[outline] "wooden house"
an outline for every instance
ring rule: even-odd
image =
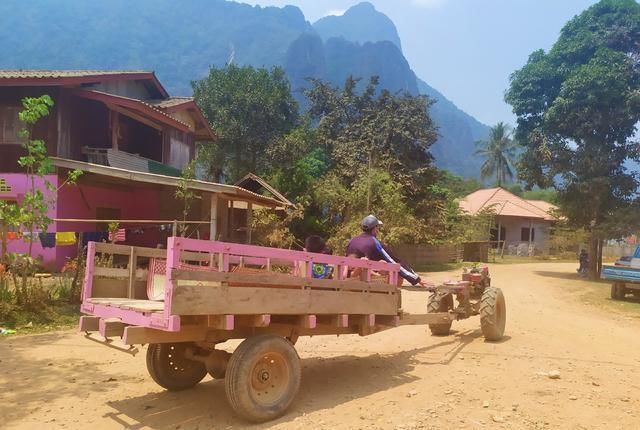
[[[122,226],[128,228],[125,244],[145,246],[163,246],[170,232],[166,222],[183,219],[181,201],[174,197],[181,171],[187,163],[195,157],[196,141],[213,141],[216,137],[199,107],[191,97],[170,97],[153,72],[139,71],[70,71],[0,70],[0,199],[20,204],[28,185],[25,174],[16,162],[24,151],[19,131],[23,126],[18,117],[22,98],[49,95],[55,103],[49,115],[38,123],[33,132],[33,137],[45,140],[48,152],[54,161],[55,171],[46,178],[56,186],[62,185],[69,170],[78,169],[84,172],[75,186],[64,186],[49,197],[56,202],[50,209],[49,215],[54,221],[48,232],[83,232],[89,234],[105,231],[108,220],[120,220]],[[258,207],[281,208],[292,204],[279,193],[255,188],[256,180],[250,180],[251,190],[239,185],[220,184],[196,180],[190,184],[196,195],[187,220],[202,224],[191,224],[190,236],[204,238],[213,238],[237,242],[249,242],[251,212]],[[40,241],[34,240],[35,255],[42,257],[46,265],[60,267],[68,257],[77,253],[77,246],[42,247]],[[26,248],[26,240],[13,237],[7,244],[8,252],[23,252]]]

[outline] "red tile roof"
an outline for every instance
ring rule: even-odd
[[[482,189],[468,195],[459,202],[460,208],[468,214],[475,215],[481,211],[486,209],[490,209],[497,215],[540,219],[553,221],[557,218],[551,213],[558,208],[548,203],[535,200],[530,201],[517,196],[501,188],[493,188],[491,189]]]

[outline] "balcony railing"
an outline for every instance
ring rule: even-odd
[[[167,176],[179,177],[181,174],[181,170],[163,164],[157,161],[146,158],[139,155],[117,150],[110,148],[96,148],[84,147],[82,151],[87,157],[87,162],[133,171],[159,174]]]

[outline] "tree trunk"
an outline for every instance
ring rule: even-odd
[[[595,280],[599,278],[599,273],[598,269],[599,261],[599,243],[600,241],[592,232],[589,245],[589,268],[588,272],[590,280]]]
[[[598,263],[597,270],[598,277],[599,279],[602,272],[602,256],[603,252],[604,240],[600,239],[598,245],[599,250],[598,254],[597,265]]]

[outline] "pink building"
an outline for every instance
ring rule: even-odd
[[[78,169],[84,172],[76,186],[64,186],[52,198],[56,202],[50,207],[49,216],[55,220],[48,232],[76,232],[91,238],[105,231],[108,220],[121,220],[121,226],[127,228],[127,238],[124,244],[148,246],[164,245],[171,232],[162,221],[182,220],[182,203],[174,197],[181,170],[195,155],[195,141],[215,141],[215,135],[197,104],[190,97],[170,97],[152,72],[79,71],[0,71],[0,199],[19,204],[28,188],[27,178],[16,162],[24,152],[18,132],[23,126],[18,118],[23,98],[48,94],[55,103],[50,115],[39,122],[34,131],[34,138],[44,139],[56,170],[47,179],[54,184],[61,185],[70,170]],[[251,236],[249,225],[253,209],[260,207],[279,208],[291,204],[279,194],[256,189],[257,179],[238,186],[193,180],[191,187],[196,194],[188,219],[202,224],[191,224],[189,235],[238,242],[250,242]],[[51,269],[61,268],[67,258],[76,254],[77,246],[44,247],[38,237],[33,243],[34,255],[42,258],[45,266]],[[6,234],[8,252],[24,252],[28,246],[24,238],[14,239],[14,233]]]

